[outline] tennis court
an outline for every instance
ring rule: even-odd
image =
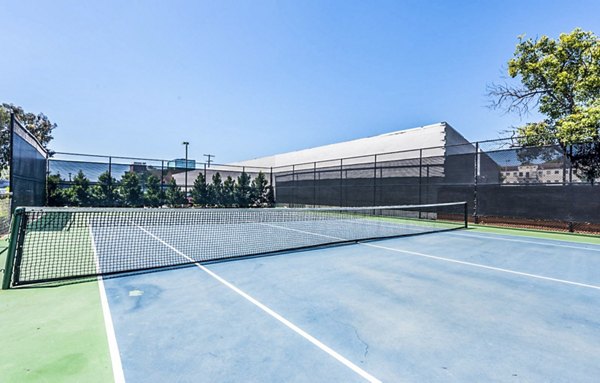
[[[112,378],[116,381],[141,382],[177,381],[186,382],[279,382],[522,381],[593,382],[600,374],[600,244],[570,236],[546,238],[522,231],[493,231],[462,229],[461,204],[414,209],[272,209],[269,214],[203,211],[183,218],[181,214],[152,217],[153,212],[121,211],[99,217],[89,210],[80,213],[29,215],[29,233],[23,237],[21,258],[15,261],[20,275],[13,275],[13,284],[24,285],[51,281],[68,282],[67,274],[85,276],[101,275],[97,282],[79,283],[84,286],[97,283]],[[48,288],[23,288],[10,291],[15,294],[39,290],[61,291],[70,285]],[[62,257],[50,274],[47,260],[51,255],[51,248]]]

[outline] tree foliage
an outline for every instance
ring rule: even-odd
[[[238,206],[242,208],[246,208],[250,206],[252,201],[252,190],[250,182],[250,177],[244,170],[237,179],[237,182],[234,189],[235,202]]]
[[[188,201],[183,191],[177,184],[175,179],[171,179],[164,193],[159,179],[155,175],[149,174],[146,179],[144,187],[141,183],[141,179],[137,172],[131,171],[124,174],[120,181],[115,180],[109,172],[102,173],[93,187],[87,177],[80,171],[71,182],[66,182],[57,175],[48,175],[48,205],[53,206],[97,206],[158,207],[164,204],[174,207],[188,206]],[[203,174],[199,174],[191,191],[192,201],[195,206],[202,207],[270,207],[274,205],[274,198],[273,187],[269,185],[264,173],[259,173],[253,180],[248,173],[242,172],[236,181],[230,175],[223,181],[220,172],[212,174],[212,182],[207,185]]]
[[[150,175],[146,180],[146,192],[144,197],[145,201],[145,205],[151,207],[157,207],[161,205],[161,203],[164,198],[161,187],[160,180],[155,175]]]
[[[119,196],[117,192],[117,182],[111,175],[107,170],[99,176],[97,184],[92,187],[91,193],[91,197],[93,201],[93,205],[97,206],[106,207],[110,207],[115,206],[119,204]]]
[[[222,193],[222,197],[221,199],[224,207],[230,207],[234,206],[235,202],[235,183],[234,179],[230,176],[228,176],[223,183]]]
[[[273,194],[272,187],[269,186],[268,181],[265,176],[261,170],[252,182],[252,199],[255,207],[265,207],[272,206],[273,202]]]
[[[168,205],[172,207],[180,207],[185,204],[187,204],[187,200],[183,191],[177,184],[174,178],[172,178],[168,186],[166,193],[166,200]]]
[[[142,206],[143,202],[143,195],[139,177],[135,172],[130,171],[125,173],[122,177],[121,181],[119,185],[119,193],[121,198],[124,205],[130,207],[138,207]]]
[[[52,131],[56,128],[56,124],[51,122],[47,116],[41,113],[37,114],[25,112],[22,107],[6,103],[0,104],[0,169],[5,169],[9,163],[10,147],[9,149],[10,139],[10,116],[13,112],[16,118],[22,123],[27,130],[35,136],[42,145],[46,148],[48,143],[53,139],[52,135]]]
[[[514,55],[508,62],[508,75],[521,81],[519,85],[503,84],[493,84],[488,91],[492,99],[492,107],[524,115],[534,108],[547,117],[542,121],[528,123],[516,129],[521,144],[525,146],[559,145],[582,177],[591,180],[600,177],[600,159],[597,155],[600,151],[600,38],[593,33],[577,28],[570,33],[561,35],[556,40],[545,36],[535,39],[530,39],[520,36]]]
[[[88,178],[84,175],[83,171],[79,170],[79,171],[72,181],[72,185],[65,194],[67,200],[70,205],[77,206],[91,206],[90,187],[90,182]]]
[[[206,206],[208,203],[208,192],[205,177],[203,173],[199,173],[193,184],[191,192],[192,201],[194,205],[199,206]]]
[[[223,206],[223,185],[221,176],[219,172],[216,172],[212,178],[212,183],[208,187],[208,205],[210,206],[219,207]]]
[[[47,178],[47,198],[49,206],[64,206],[68,204],[65,195],[61,186],[62,180],[59,174],[49,175]]]

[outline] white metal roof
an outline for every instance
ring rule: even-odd
[[[423,148],[436,148],[428,151],[427,156],[444,155],[444,146],[467,143],[466,139],[445,122],[425,126],[409,129],[396,131],[380,135],[306,149],[233,163],[233,165],[245,166],[276,167],[344,158],[362,156],[371,156],[367,161],[372,161],[372,156],[376,154],[411,150]],[[406,158],[413,158],[416,153],[398,153],[393,156],[387,155],[386,160]],[[357,163],[362,159],[355,159],[350,162]]]

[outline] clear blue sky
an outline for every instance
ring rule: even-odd
[[[28,111],[45,113],[58,125],[51,146],[53,150],[164,158],[180,157],[183,153],[182,140],[190,141],[190,156],[201,160],[203,153],[216,154],[218,163],[239,160],[373,135],[443,121],[449,122],[470,140],[496,138],[502,130],[524,121],[486,108],[486,85],[501,80],[506,61],[511,57],[519,34],[557,36],[578,27],[600,33],[600,1],[211,1],[0,1],[2,11],[0,41],[0,101],[21,105]]]

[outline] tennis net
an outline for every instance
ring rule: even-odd
[[[23,285],[140,271],[202,262],[261,255],[320,246],[428,233],[463,228],[467,225],[466,202],[423,205],[345,208],[183,209],[41,208],[18,208],[14,215],[9,253],[5,270],[4,288]]]

